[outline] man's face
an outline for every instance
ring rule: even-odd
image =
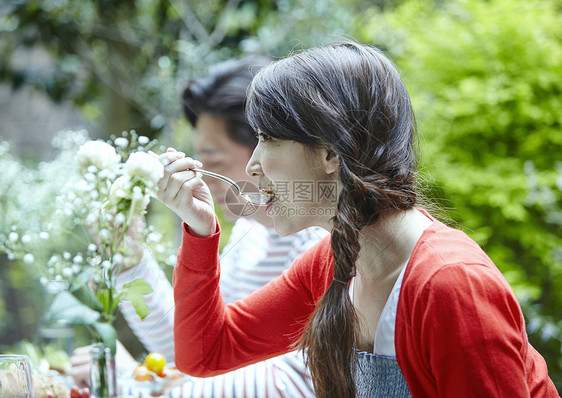
[[[251,182],[257,186],[257,179],[253,179],[247,176],[245,170],[247,164],[252,154],[253,149],[234,141],[229,137],[225,120],[219,117],[208,114],[202,114],[198,119],[195,127],[194,144],[194,148],[198,158],[203,164],[203,168],[209,171],[221,174],[237,182]],[[213,177],[203,176],[204,180],[207,184],[212,193],[216,203],[225,211],[226,198],[226,194],[231,185]]]

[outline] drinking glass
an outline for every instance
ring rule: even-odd
[[[32,377],[31,374],[31,365],[28,357],[23,355],[0,355],[0,398],[34,398]]]

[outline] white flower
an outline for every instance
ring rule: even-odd
[[[132,244],[144,244],[145,231],[134,237],[127,235],[125,230],[136,216],[144,213],[151,197],[155,196],[157,183],[164,175],[164,166],[156,159],[145,152],[152,147],[149,138],[132,132],[112,141],[90,140],[87,134],[74,133],[66,135],[73,141],[59,141],[60,153],[53,162],[42,162],[35,168],[28,168],[13,157],[9,146],[0,139],[0,191],[3,195],[9,186],[9,195],[6,200],[19,206],[12,206],[2,214],[3,218],[0,230],[0,243],[8,258],[19,260],[27,266],[37,268],[41,283],[67,280],[69,284],[75,282],[77,277],[86,270],[92,270],[88,286],[97,292],[103,292],[113,296],[116,278],[123,267],[139,262],[136,256],[129,255]],[[66,238],[72,234],[79,226],[91,241],[66,242]],[[133,152],[125,165],[123,153]],[[75,252],[74,243],[87,247],[75,248],[81,252]],[[70,242],[73,251],[64,251]],[[162,239],[152,229],[152,237]]]
[[[98,255],[93,257],[89,260],[90,265],[95,266],[100,265],[102,261],[101,256]]]
[[[144,195],[137,195],[133,194],[132,208],[133,216],[136,216],[144,214],[145,209],[146,209],[150,201],[150,197],[148,194]]]
[[[93,225],[97,222],[98,218],[95,213],[89,213],[87,216],[85,221],[87,225]]]
[[[144,181],[147,186],[155,186],[164,174],[164,166],[158,159],[144,152],[136,152],[131,154],[126,162],[124,167],[127,174],[132,177],[138,177]]]
[[[131,198],[132,192],[132,188],[130,178],[128,175],[124,175],[117,178],[113,183],[110,190],[109,196],[111,201],[115,203],[122,199]]]
[[[119,137],[114,140],[115,145],[116,145],[122,148],[126,148],[128,146],[129,142],[127,138],[121,137]]]
[[[143,193],[141,188],[137,186],[133,187],[133,192],[132,199],[135,201],[142,200],[143,196]]]
[[[120,157],[116,152],[114,147],[102,141],[88,141],[80,147],[77,153],[77,160],[81,170],[86,171],[90,166],[94,166],[99,170],[115,170],[120,161]]]
[[[105,229],[100,229],[99,233],[98,234],[100,239],[101,239],[104,241],[108,241],[111,237],[110,231],[109,230],[104,228]]]
[[[123,255],[119,253],[116,253],[113,257],[114,264],[117,265],[122,264],[124,259]]]
[[[147,241],[150,242],[158,242],[161,240],[162,236],[160,233],[154,232],[152,232],[147,235]]]
[[[126,220],[126,218],[124,214],[122,213],[117,213],[114,219],[115,224],[118,225],[122,225]]]
[[[105,169],[103,170],[101,170],[98,174],[99,177],[103,179],[111,179],[115,177],[115,170],[111,170]]]

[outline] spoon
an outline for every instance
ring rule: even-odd
[[[235,187],[244,200],[254,205],[262,206],[266,205],[273,199],[274,195],[272,191],[252,192],[254,193],[243,192],[240,186],[235,182],[229,178],[219,174],[205,170],[197,168],[190,169],[192,170],[218,179],[219,179],[228,183]],[[152,157],[158,158],[157,154],[150,150],[148,152]]]
[[[237,189],[240,196],[246,201],[254,205],[262,206],[268,204],[273,198],[273,193],[269,191],[255,192],[243,192],[240,186],[235,182],[229,178],[219,174],[205,170],[197,168],[193,168],[192,170],[221,180],[226,182],[230,184]]]

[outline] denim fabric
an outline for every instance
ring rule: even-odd
[[[412,398],[408,386],[395,358],[388,357],[370,354],[365,352],[360,352],[358,355],[358,366],[355,373],[356,381],[356,398]]]

